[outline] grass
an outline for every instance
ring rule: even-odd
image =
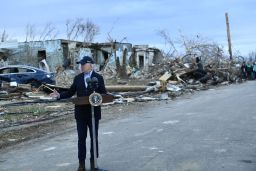
[[[8,109],[4,114],[0,116],[0,120],[3,120],[9,122],[17,122],[23,120],[39,117],[38,116],[44,115],[48,110],[44,107],[46,106],[38,105],[30,105],[28,106],[21,106],[16,108]]]

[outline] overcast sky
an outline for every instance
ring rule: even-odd
[[[175,40],[180,38],[180,31],[185,36],[193,38],[199,35],[210,41],[215,42],[223,46],[227,51],[227,38],[225,18],[225,12],[229,13],[229,17],[233,51],[240,51],[241,55],[247,56],[249,52],[256,51],[256,37],[255,39],[256,24],[255,20],[256,16],[256,1],[254,0],[156,0],[1,0],[0,32],[6,31],[11,39],[17,39],[24,42],[25,29],[27,24],[35,25],[38,30],[42,29],[46,24],[51,22],[61,33],[58,38],[65,38],[66,20],[80,18],[89,19],[99,26],[101,34],[96,37],[96,42],[107,42],[107,33],[110,32],[111,37],[119,41],[126,37],[126,42],[134,44],[148,44],[163,49],[165,41],[156,32],[160,30],[165,30],[169,32],[171,38]]]

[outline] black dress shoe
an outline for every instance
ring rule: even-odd
[[[95,167],[94,160],[90,160],[90,166],[91,170],[95,170]]]
[[[79,162],[79,166],[77,170],[78,171],[86,171],[85,162]]]

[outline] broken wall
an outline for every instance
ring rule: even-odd
[[[127,66],[130,56],[131,58],[132,52],[132,44],[128,43],[116,43],[115,49],[116,53],[116,58],[119,58],[120,64],[123,65],[123,60],[124,62],[123,58],[124,50],[127,49],[127,54],[126,58],[125,62],[126,60],[126,64]]]
[[[162,61],[163,57],[160,51],[161,50],[159,50],[155,48],[149,48],[149,46],[147,45],[135,45],[134,48],[134,53],[133,57],[135,58],[134,60],[136,63],[136,67],[137,67],[146,71],[148,71],[150,66],[151,66],[155,63],[160,62]]]
[[[18,42],[16,41],[8,41],[6,42],[0,42],[0,56],[1,62],[0,66],[5,66],[9,64],[8,58],[16,53],[17,53],[18,46]]]
[[[118,59],[118,63],[122,66],[124,62],[123,58],[125,48],[127,51],[126,60],[125,65],[127,65],[130,57],[132,54],[132,44],[128,43],[124,43],[114,42],[112,43],[107,43],[91,44],[88,46],[87,47],[91,52],[91,56],[94,58],[96,65],[98,71],[102,70],[109,69],[113,71],[116,70],[117,59]]]
[[[20,42],[18,43],[18,47],[13,54],[8,57],[9,64],[13,64],[12,65],[16,64],[31,65],[35,67],[38,67],[39,61],[39,55],[38,57],[39,52],[45,52],[45,57],[46,61],[49,65],[50,71],[55,71],[56,67],[63,63],[63,49],[61,45],[61,40],[51,40],[47,41],[40,41],[24,42]]]

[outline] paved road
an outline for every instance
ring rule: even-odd
[[[251,81],[238,85],[233,85],[200,92],[187,98],[178,99],[167,103],[159,103],[158,107],[149,107],[138,112],[121,119],[113,120],[100,125],[100,157],[98,161],[100,168],[106,169],[112,171],[256,171],[256,165],[256,81]],[[17,146],[0,154],[0,171],[75,171],[77,168],[77,158],[76,133],[74,129],[61,135],[53,137],[44,138]]]

